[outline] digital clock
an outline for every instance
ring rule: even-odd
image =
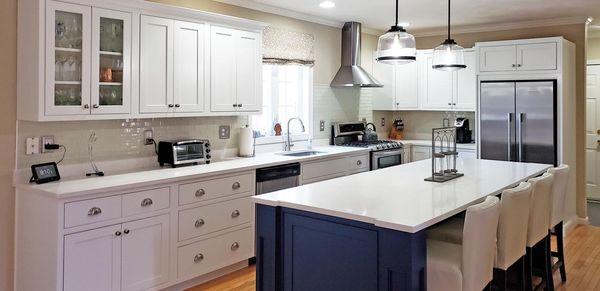
[[[60,180],[60,176],[57,165],[55,162],[33,165],[31,167],[33,178],[32,180],[39,184]]]

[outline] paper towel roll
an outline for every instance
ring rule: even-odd
[[[239,155],[242,157],[250,157],[254,155],[254,143],[253,130],[249,127],[244,127],[240,129],[239,148]]]

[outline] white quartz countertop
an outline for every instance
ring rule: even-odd
[[[431,147],[432,145],[432,141],[430,140],[400,140],[398,141],[406,145],[423,146],[427,146]],[[477,147],[475,143],[462,144],[458,143],[456,144],[457,148],[457,149],[470,150],[476,151]]]
[[[312,150],[324,152],[315,156],[296,157],[286,156],[275,153],[258,154],[254,157],[248,158],[238,158],[206,164],[176,168],[164,168],[126,173],[101,177],[94,177],[72,180],[64,180],[43,184],[16,184],[18,189],[24,191],[33,191],[51,196],[55,198],[68,198],[76,196],[122,190],[137,187],[142,187],[204,177],[214,175],[224,174],[289,163],[300,162],[355,154],[368,153],[369,149],[335,146],[316,147]]]
[[[431,176],[431,160],[426,160],[316,183],[256,196],[252,198],[255,203],[273,206],[280,206],[373,224],[377,226],[405,232],[415,233],[446,219],[464,210],[469,206],[479,202],[489,195],[498,194],[504,189],[515,186],[520,182],[540,174],[548,169],[551,165],[458,158],[457,169],[466,176],[444,183],[424,182],[424,178]]]

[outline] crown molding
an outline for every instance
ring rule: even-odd
[[[515,22],[491,23],[471,25],[457,26],[452,26],[452,33],[454,34],[473,33],[495,31],[511,30],[529,28],[556,26],[576,24],[584,24],[588,21],[588,16],[575,16],[577,17],[555,18],[551,19],[533,20]],[[437,36],[447,34],[447,27],[439,28],[415,30],[414,29],[413,34],[418,37]]]

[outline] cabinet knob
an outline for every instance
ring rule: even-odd
[[[199,189],[195,192],[195,196],[198,197],[200,197],[205,195],[205,190],[203,189]]]
[[[456,103],[452,103],[453,106],[456,106]]]
[[[453,104],[450,102],[447,104],[450,106]]]
[[[101,214],[102,212],[101,208],[97,207],[92,207],[88,212],[88,216],[93,216]]]
[[[239,105],[237,104],[233,104],[233,107],[237,107]]]
[[[122,232],[125,234],[129,234],[130,232],[130,230],[128,229],[126,229]]]
[[[121,236],[121,231],[116,231],[115,234],[115,236]]]
[[[238,242],[234,242],[231,246],[230,249],[233,251],[237,250],[237,248],[238,250],[240,246]]]
[[[180,106],[182,105],[178,104],[173,105],[177,108],[182,107]]]
[[[97,104],[93,104],[92,107],[93,108],[95,109],[99,108],[99,105]]]
[[[204,259],[204,255],[200,253],[198,255],[197,253],[194,257],[194,263],[198,263]]]
[[[89,104],[84,104],[83,107],[85,109],[89,109],[90,108]]]
[[[522,67],[522,64],[517,64],[517,67]]]
[[[146,198],[142,200],[141,205],[143,207],[151,206],[153,204],[153,200],[149,198]]]
[[[359,160],[355,163],[359,166],[362,165],[362,161],[360,160]]]
[[[240,211],[238,210],[236,210],[232,212],[231,216],[232,218],[236,218],[240,216]]]
[[[513,69],[514,68],[518,66],[516,64],[512,64]]]
[[[206,222],[202,219],[199,219],[195,221],[195,227],[198,228],[202,227],[205,223]]]
[[[243,104],[238,104],[237,107],[241,108],[242,106],[243,108]]]
[[[242,185],[238,182],[236,182],[232,184],[232,189],[236,190],[240,188],[241,186]]]
[[[168,104],[169,109],[170,108],[173,108],[174,106],[174,104]]]

